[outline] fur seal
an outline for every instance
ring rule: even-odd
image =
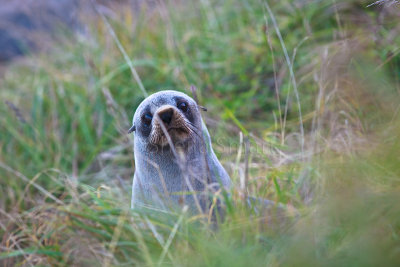
[[[134,146],[135,172],[133,180],[131,206],[163,209],[188,205],[189,210],[196,212],[207,212],[209,205],[209,193],[231,186],[231,179],[217,158],[212,148],[210,136],[205,124],[202,120],[198,105],[190,96],[177,91],[168,90],[155,93],[149,96],[138,106],[133,117],[133,125],[128,132],[134,132]]]

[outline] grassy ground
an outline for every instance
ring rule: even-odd
[[[86,18],[87,27],[83,36],[68,35],[49,52],[33,55],[7,68],[0,82],[0,152],[0,263],[4,266],[91,266],[100,264],[106,266],[142,265],[210,266],[398,266],[400,262],[400,173],[399,141],[400,43],[399,5],[365,7],[370,3],[365,1],[196,1],[160,4],[137,14],[126,8],[105,17]],[[204,216],[192,217],[181,214],[147,213],[129,210],[131,181],[134,171],[132,137],[126,134],[135,109],[145,95],[163,89],[187,90],[192,83],[197,86],[201,104],[209,110],[204,116],[210,130],[215,150],[235,183],[225,221],[216,227]],[[273,211],[267,218],[248,209],[241,204],[240,193],[244,190],[253,195],[269,198],[287,206],[289,219],[282,223]],[[250,139],[249,156],[245,156],[245,141]],[[248,176],[247,188],[240,186]]]

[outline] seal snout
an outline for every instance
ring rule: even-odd
[[[173,143],[182,142],[188,139],[192,132],[190,124],[181,110],[171,105],[165,105],[158,108],[155,112],[155,118],[152,131],[150,134],[150,143],[155,144],[159,144],[163,146],[168,144],[168,140],[167,136],[170,137]]]
[[[159,117],[160,117],[164,124],[166,124],[168,126],[171,122],[173,118],[174,110],[170,107],[168,108],[166,108],[158,112]]]

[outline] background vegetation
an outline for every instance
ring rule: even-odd
[[[309,1],[206,0],[202,1],[162,1],[154,5],[145,5],[140,13],[127,8],[97,8],[98,15],[81,17],[86,26],[78,36],[67,32],[51,50],[32,55],[6,68],[0,82],[0,235],[0,263],[4,266],[92,266],[98,264],[106,266],[145,265],[206,266],[399,266],[400,262],[400,121],[399,115],[400,71],[400,6],[394,2],[368,7],[369,1]],[[191,217],[184,214],[145,213],[129,209],[131,180],[134,172],[132,137],[126,133],[135,109],[146,95],[166,88],[188,92],[191,84],[197,86],[201,104],[209,109],[203,116],[210,129],[215,150],[234,181],[235,185],[226,218],[217,228],[204,216]],[[272,210],[269,215],[255,213],[242,205],[240,195],[244,190],[253,195],[269,198],[287,206],[289,219],[283,223]],[[249,156],[245,156],[245,137],[250,139]]]

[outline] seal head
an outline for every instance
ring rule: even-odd
[[[229,187],[231,183],[229,176],[218,160],[212,148],[209,133],[201,118],[199,108],[195,101],[184,93],[169,90],[159,92],[149,96],[138,107],[133,118],[133,125],[129,131],[134,133],[135,172],[132,190],[132,207],[147,207],[167,209],[173,207],[177,207],[187,204],[192,211],[206,211],[208,204],[208,196],[219,189]]]

